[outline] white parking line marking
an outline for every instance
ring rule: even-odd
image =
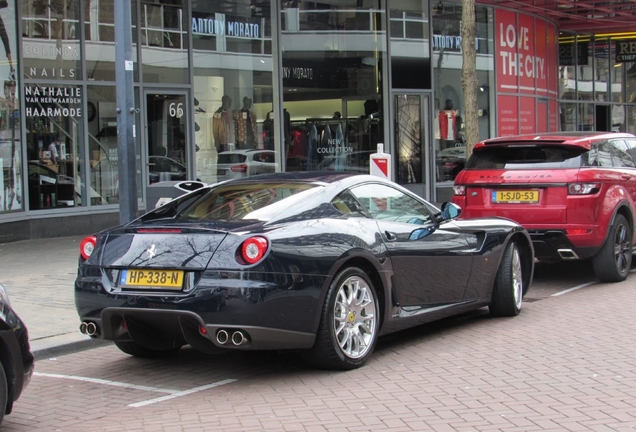
[[[192,389],[183,391],[169,395],[136,403],[127,405],[130,407],[140,407],[159,402],[187,395],[212,388],[231,383],[237,381],[236,379],[228,379]]]
[[[164,389],[152,387],[119,382],[93,378],[55,374],[46,373],[34,372],[34,375],[39,376],[54,378],[68,379],[80,381],[114,386],[139,390],[159,392],[161,393],[176,394],[181,392],[178,390]]]
[[[594,281],[593,281],[591,282],[585,283],[574,287],[569,289],[568,289],[552,294],[552,296],[559,296],[570,292],[576,290],[592,285],[598,282]]]

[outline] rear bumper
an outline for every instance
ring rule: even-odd
[[[85,271],[81,273],[75,283],[75,303],[81,322],[93,323],[98,327],[92,337],[115,341],[133,341],[152,349],[168,349],[174,346],[188,344],[202,351],[211,351],[226,348],[261,350],[304,349],[313,346],[321,311],[320,305],[321,291],[327,276],[310,276],[294,277],[294,275],[238,272],[207,272],[192,291],[187,293],[110,291],[103,285],[110,283],[105,276],[96,277],[99,271],[93,276],[87,276]],[[248,342],[237,345],[219,342],[216,335],[223,329],[230,335],[237,331],[247,334]]]
[[[138,309],[121,307],[123,308],[107,308],[102,311],[100,317],[81,317],[82,321],[95,323],[98,330],[94,337],[118,342],[133,341],[148,348],[160,350],[182,345],[187,345],[204,352],[213,352],[221,348],[248,350],[270,350],[307,349],[313,346],[316,334],[264,327],[234,324],[230,325],[205,323],[199,315],[191,311]],[[240,343],[234,343],[232,336],[239,331],[243,339]],[[225,338],[219,336],[219,332],[225,332]]]
[[[535,256],[539,261],[548,262],[556,262],[564,260],[582,259],[586,259],[595,255],[602,245],[594,246],[587,246],[583,247],[575,245],[566,234],[564,230],[546,230],[528,229],[535,251]]]

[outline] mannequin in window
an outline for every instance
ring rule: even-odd
[[[235,133],[237,148],[242,149],[247,149],[256,148],[258,144],[256,122],[256,117],[253,111],[249,110],[252,106],[252,100],[248,97],[243,97],[243,107],[239,110],[235,111],[233,117],[234,119]]]
[[[232,103],[232,99],[226,95],[222,97],[222,106],[216,110],[213,115],[212,124],[214,142],[218,152],[224,151],[228,150],[228,143],[230,142],[231,128],[231,115],[230,111]]]
[[[457,118],[456,113],[453,109],[453,103],[451,99],[446,99],[444,110],[440,111],[439,116],[439,121],[441,141],[441,145],[442,149],[447,148],[454,147],[458,129]]]
[[[274,150],[274,133],[275,117],[273,109],[272,111],[268,112],[264,121],[263,122],[263,145],[265,149]],[[293,141],[291,135],[291,120],[289,112],[285,108],[283,113],[284,117],[284,136],[283,138],[285,143],[286,155],[293,145]]]

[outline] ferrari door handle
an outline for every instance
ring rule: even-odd
[[[392,241],[396,240],[397,239],[397,235],[387,230],[385,233],[387,240]]]
[[[627,174],[623,174],[622,176],[621,174],[621,178],[625,180],[630,180],[631,178],[631,176]]]

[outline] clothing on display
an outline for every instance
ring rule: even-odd
[[[231,98],[228,96],[223,96],[222,101],[222,105],[218,110],[214,112],[212,119],[212,125],[214,142],[219,152],[224,151],[228,149],[228,145],[231,141],[231,116],[230,112],[231,104]]]
[[[441,140],[446,142],[444,147],[453,147],[457,136],[457,117],[456,113],[453,109],[453,105],[452,100],[448,99],[444,110],[440,111],[439,116],[439,123]]]
[[[235,111],[233,116],[235,129],[235,135],[237,148],[242,149],[246,149],[257,148],[258,143],[256,121],[256,116],[254,112],[250,110],[252,103],[251,99],[246,96],[243,100],[243,106],[241,110]]]

